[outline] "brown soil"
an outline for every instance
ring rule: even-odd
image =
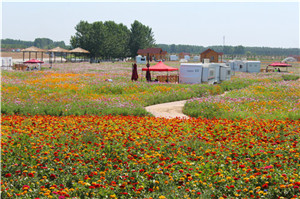
[[[1,57],[12,57],[14,59],[23,59],[23,52],[1,52]],[[24,55],[24,59],[27,60],[29,59],[29,52],[25,52]],[[31,58],[36,58],[36,53],[31,52],[33,53],[31,53]],[[37,59],[41,59],[41,53],[37,53]],[[48,58],[49,56],[47,54],[43,53],[43,58]]]

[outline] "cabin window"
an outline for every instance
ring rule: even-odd
[[[211,56],[210,61],[214,61],[214,56]]]
[[[212,70],[210,70],[209,76],[214,76],[214,71]]]
[[[231,73],[231,71],[227,71],[227,75],[230,75]]]
[[[242,65],[240,65],[240,69],[242,69]]]

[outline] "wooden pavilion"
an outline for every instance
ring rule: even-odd
[[[55,53],[61,53],[61,63],[62,61],[62,57],[63,53],[67,53],[66,54],[70,52],[69,50],[64,49],[60,47],[55,47],[57,48],[54,48],[50,50],[48,50],[49,54],[49,62],[52,63],[52,61],[51,57],[52,57],[51,55],[53,52],[54,56],[54,62],[56,61],[55,57],[56,59]]]
[[[30,46],[32,47],[29,47],[20,51],[23,52],[23,63],[25,59],[25,52],[29,52],[29,61],[31,58],[31,52],[35,53],[36,54],[35,58],[36,56],[36,60],[37,58],[37,53],[41,53],[41,59],[43,62],[43,53],[47,51],[46,50],[38,48],[34,46]]]
[[[89,54],[90,52],[86,50],[79,47],[78,47],[74,49],[69,51],[69,53],[71,53],[75,55],[75,63],[76,61],[76,54],[81,54],[81,55],[85,54]]]

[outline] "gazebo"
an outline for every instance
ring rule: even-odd
[[[41,60],[43,60],[43,53],[47,51],[46,50],[38,48],[34,46],[30,46],[32,47],[29,47],[20,51],[24,52],[23,53],[23,61],[24,63],[25,52],[29,52],[29,61],[31,58],[31,52],[35,53],[36,55],[36,60],[37,58],[37,53],[40,52],[41,54]]]
[[[178,74],[174,76],[169,76],[169,71],[177,71],[178,73],[178,68],[171,67],[166,65],[161,61],[160,61],[155,65],[151,66],[148,68],[142,68],[142,72],[145,71],[152,71],[167,72],[167,76],[157,76],[157,80],[160,82],[178,82]],[[143,77],[143,74],[142,75]]]
[[[54,48],[50,50],[47,51],[50,52],[49,55],[49,62],[52,63],[51,57],[51,53],[54,53],[54,62],[56,61],[55,57],[56,59],[55,53],[61,53],[61,63],[62,61],[62,53],[69,53],[69,50],[64,49],[60,47],[55,47],[57,48]]]
[[[79,47],[78,47],[74,49],[69,51],[69,53],[73,53],[72,54],[74,53],[75,57],[75,63],[76,61],[76,53],[81,54],[86,54],[90,53],[90,52],[86,50]]]

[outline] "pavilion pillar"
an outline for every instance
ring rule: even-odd
[[[42,51],[41,57],[41,61],[43,61],[43,53]]]
[[[23,50],[23,61],[24,63],[24,58],[25,52]]]
[[[37,51],[36,53],[36,60],[37,58]]]
[[[29,50],[29,61],[31,58],[31,52]]]

